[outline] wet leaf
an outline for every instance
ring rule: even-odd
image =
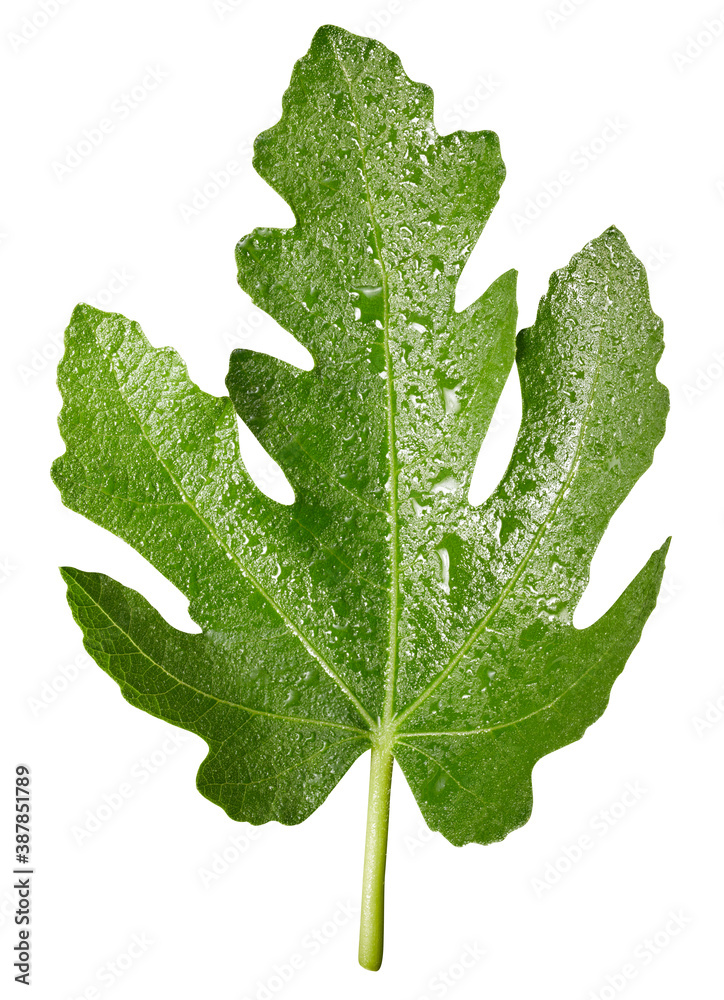
[[[129,542],[186,595],[200,635],[171,628],[139,594],[100,574],[65,568],[69,601],[91,654],[135,706],[200,735],[210,748],[198,774],[198,789],[237,821],[299,823],[318,807],[360,753],[373,749],[363,913],[363,964],[376,968],[381,957],[380,910],[392,759],[400,764],[428,824],[455,844],[497,841],[529,819],[532,769],[538,758],[578,738],[600,714],[656,600],[666,546],[655,553],[609,611],[587,629],[573,628],[572,615],[586,586],[592,556],[613,513],[648,466],[663,432],[669,397],[654,375],[662,346],[662,324],[650,309],[645,271],[616,228],[608,229],[553,275],[533,326],[515,337],[515,273],[505,273],[464,312],[454,309],[457,280],[495,204],[505,172],[493,132],[436,134],[430,89],[407,79],[396,56],[379,43],[325,26],[296,66],[280,122],[257,139],[255,167],[295,211],[295,227],[255,230],[236,247],[240,284],[254,301],[310,349],[315,368],[304,372],[261,352],[234,351],[227,380],[230,398],[209,397],[193,384],[175,350],[152,348],[136,323],[83,305],[74,311],[58,378],[65,402],[59,423],[68,449],[52,472],[66,504]],[[522,380],[523,420],[509,468],[491,498],[475,508],[467,501],[473,466],[513,361]],[[257,491],[240,459],[234,408],[285,472],[296,494],[292,506],[281,505]]]

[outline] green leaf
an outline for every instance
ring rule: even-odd
[[[314,356],[314,368],[306,373],[263,353],[234,351],[227,380],[230,398],[209,397],[193,384],[175,350],[152,348],[136,323],[83,305],[73,313],[58,379],[65,400],[59,424],[68,449],[52,470],[65,504],[128,541],[185,594],[201,634],[187,634],[170,627],[140,595],[105,576],[64,568],[69,600],[90,653],[135,706],[200,735],[210,748],[198,774],[198,789],[239,821],[298,823],[318,807],[359,754],[372,749],[360,962],[377,969],[382,956],[382,903],[392,761],[397,759],[429,825],[455,844],[494,842],[529,819],[532,769],[538,758],[577,739],[600,714],[657,598],[667,545],[656,552],[604,617],[586,629],[573,628],[572,615],[587,584],[591,558],[613,513],[648,466],[663,432],[669,397],[654,375],[663,344],[661,322],[650,309],[645,271],[614,227],[589,244],[552,278],[533,326],[516,336],[515,273],[504,273],[468,310],[454,310],[457,279],[495,204],[505,172],[492,132],[436,134],[430,89],[407,79],[396,56],[379,43],[325,26],[295,69],[280,122],[257,139],[255,167],[295,211],[295,227],[256,230],[237,244],[238,281],[256,303],[300,340]],[[523,389],[523,420],[509,468],[491,498],[475,508],[467,500],[473,466],[514,359]],[[240,460],[234,408],[288,475],[296,496],[292,506],[281,505],[258,492]]]

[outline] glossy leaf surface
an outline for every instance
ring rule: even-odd
[[[306,373],[261,352],[234,351],[227,380],[230,398],[213,398],[194,386],[175,350],[152,348],[136,323],[79,305],[68,328],[59,381],[65,399],[60,425],[68,449],[53,470],[65,504],[128,541],[187,596],[200,636],[172,629],[140,595],[103,575],[65,569],[69,600],[90,652],[133,705],[201,735],[211,748],[197,778],[201,792],[240,821],[298,823],[316,809],[355,759],[371,746],[397,759],[428,823],[455,844],[496,841],[529,818],[532,767],[541,756],[578,738],[600,714],[656,600],[666,547],[656,552],[610,610],[587,630],[573,628],[572,615],[588,580],[590,561],[610,518],[649,464],[664,427],[669,398],[654,373],[663,346],[661,321],[651,312],[644,270],[616,228],[608,230],[554,274],[533,326],[515,338],[515,273],[504,273],[468,310],[455,311],[455,285],[498,197],[504,173],[496,136],[489,132],[436,134],[430,89],[407,79],[396,56],[379,43],[326,26],[295,69],[280,122],[257,140],[255,167],[295,211],[295,227],[256,230],[237,244],[238,280],[253,300],[310,349],[315,367]],[[473,466],[514,359],[522,381],[523,421],[509,468],[492,497],[476,508],[467,501]],[[234,408],[288,475],[296,496],[289,507],[258,492],[240,460]]]

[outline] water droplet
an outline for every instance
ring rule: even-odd
[[[445,471],[433,482],[431,490],[434,493],[454,493],[461,485],[460,481],[447,471]]]
[[[360,286],[350,291],[350,297],[355,306],[355,319],[364,323],[384,320],[384,299],[382,286]]]

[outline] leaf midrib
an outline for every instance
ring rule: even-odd
[[[390,628],[389,653],[385,674],[382,725],[389,725],[394,715],[394,706],[398,653],[399,577],[399,521],[397,477],[398,471],[393,399],[394,395],[393,371],[389,337],[390,308],[389,303],[389,280],[382,250],[382,232],[376,214],[369,182],[365,148],[351,79],[331,37],[329,43],[348,89],[360,154],[361,171],[365,190],[365,196],[377,258],[379,262],[382,282],[383,311],[383,332],[382,343],[385,361],[387,408],[387,432],[390,469]]]

